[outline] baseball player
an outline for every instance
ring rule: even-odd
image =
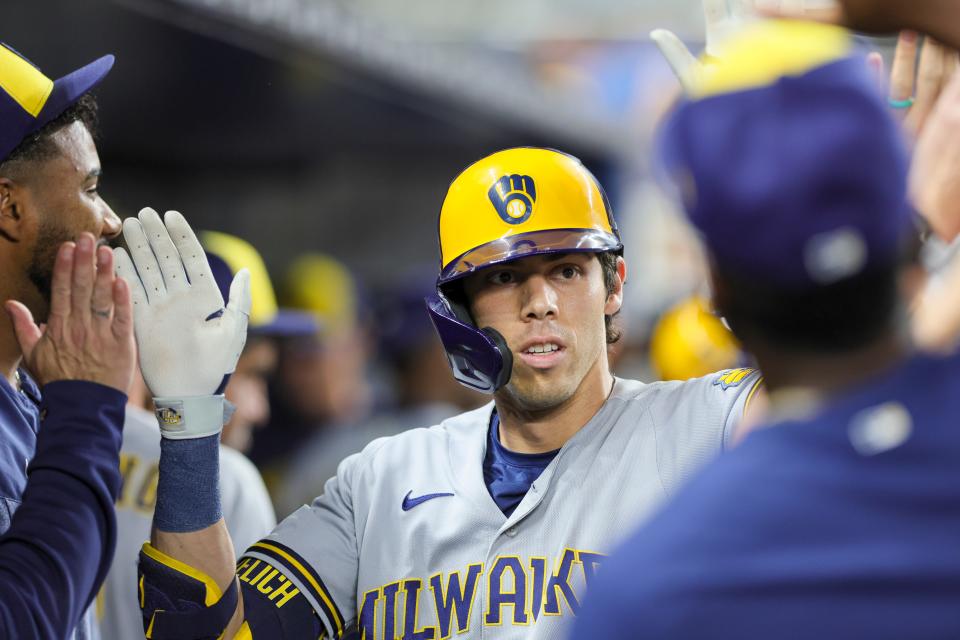
[[[764,371],[774,426],[751,433],[743,444],[708,467],[612,559],[577,622],[572,637],[647,638],[952,638],[960,636],[960,559],[955,546],[960,524],[960,437],[956,429],[960,358],[915,354],[905,313],[918,277],[916,215],[908,204],[907,157],[901,133],[846,31],[810,23],[775,22],[751,27],[729,45],[666,125],[661,143],[666,167],[682,178],[688,217],[702,233],[712,258],[715,301]],[[927,180],[957,180],[958,163],[939,162],[940,171]],[[935,215],[957,219],[956,201],[940,203]],[[960,105],[959,75],[941,98]]]
[[[119,485],[117,458],[125,398],[135,361],[129,288],[114,279],[111,251],[98,245],[120,234],[120,220],[97,192],[101,167],[93,137],[97,104],[88,93],[111,69],[114,57],[108,55],[54,81],[12,49],[0,43],[0,295],[9,316],[0,331],[0,638],[43,638],[92,637],[92,617],[84,613],[102,582],[113,554],[117,526],[112,507]]]
[[[143,542],[149,538],[157,492],[158,468],[160,454],[159,429],[155,415],[144,408],[149,398],[141,377],[134,383],[126,410],[120,461],[123,484],[116,504],[118,528],[116,557],[98,600],[99,626],[104,640],[116,640],[139,637],[143,632],[135,586],[137,581],[136,556]],[[279,308],[265,265],[255,248],[241,239],[225,233],[206,231],[200,234],[214,278],[222,294],[226,294],[233,276],[243,267],[249,270],[251,283],[250,338],[225,391],[225,396],[235,408],[223,431],[232,433],[231,443],[241,445],[249,440],[254,420],[265,421],[266,391],[264,378],[275,359],[272,343],[275,337],[309,335],[318,330],[313,315]],[[273,508],[259,472],[237,448],[221,444],[219,480],[224,519],[237,548],[244,549],[272,530],[276,523]]]
[[[432,426],[377,440],[343,462],[318,499],[297,511],[234,562],[234,550],[216,504],[216,437],[220,424],[214,391],[223,370],[198,358],[177,365],[203,379],[206,387],[175,385],[158,339],[170,352],[184,336],[164,329],[174,322],[183,330],[207,330],[204,319],[216,315],[223,300],[206,294],[204,267],[194,260],[193,236],[181,215],[169,212],[163,221],[150,209],[123,224],[130,255],[118,252],[120,272],[143,283],[134,287],[142,369],[160,410],[163,438],[155,529],[140,557],[140,592],[146,631],[153,638],[249,637],[289,638],[340,637],[437,639],[460,635],[506,638],[558,638],[569,624],[611,546],[728,441],[759,383],[759,373],[744,368],[685,382],[645,384],[613,377],[608,369],[607,344],[616,337],[610,322],[621,306],[626,269],[616,225],[600,185],[576,158],[551,149],[519,148],[494,153],[469,167],[451,183],[438,220],[442,260],[437,292],[427,304],[458,381],[494,395],[493,403]],[[235,281],[226,311],[243,309],[243,281]]]

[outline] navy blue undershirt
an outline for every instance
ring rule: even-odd
[[[509,451],[499,442],[499,417],[495,410],[491,416],[487,448],[483,465],[484,480],[490,494],[502,512],[509,517],[520,503],[532,484],[542,473],[560,450],[543,453],[527,454]]]

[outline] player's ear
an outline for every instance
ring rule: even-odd
[[[609,289],[604,310],[604,315],[612,315],[618,312],[622,306],[623,300],[623,287],[625,283],[627,274],[625,261],[623,257],[617,256],[614,270],[612,283],[604,283],[613,285]]]
[[[4,176],[0,176],[0,238],[13,242],[20,242],[24,234],[25,230],[23,211],[27,194],[25,188],[14,180]]]

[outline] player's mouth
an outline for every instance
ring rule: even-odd
[[[555,366],[565,355],[566,348],[562,341],[558,338],[550,336],[530,340],[523,344],[517,352],[521,360],[526,364],[534,368],[545,369]]]

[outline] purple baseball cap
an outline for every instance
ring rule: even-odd
[[[114,65],[114,55],[106,55],[71,73],[52,81],[27,59],[8,45],[0,42],[0,161],[5,160],[9,155],[25,138],[53,120],[99,83]]]
[[[316,335],[320,327],[316,318],[310,313],[293,309],[277,308],[272,288],[267,289],[262,286],[251,293],[258,298],[257,310],[251,309],[250,320],[248,330],[251,335],[257,335],[277,337],[304,337]],[[229,291],[235,272],[225,257],[206,248],[205,252],[215,281],[225,301],[229,298]],[[253,263],[245,265],[250,271],[253,280],[253,272],[262,270],[259,264]],[[202,232],[200,237],[209,236],[211,232]],[[264,298],[269,298],[265,305]],[[262,275],[266,278],[265,269]]]
[[[867,271],[895,264],[914,229],[915,215],[907,200],[908,155],[899,125],[893,120],[865,61],[852,47],[833,59],[819,60],[805,68],[770,73],[769,81],[734,85],[734,90],[712,91],[684,101],[666,123],[658,140],[658,157],[679,191],[690,221],[698,230],[718,266],[762,283],[797,291],[833,284]],[[777,65],[778,52],[770,53],[769,46],[782,47],[796,58],[796,51],[813,51],[822,57],[822,48],[790,41],[799,33],[817,32],[817,27],[771,25],[763,52],[753,49],[756,56],[768,56]],[[746,71],[744,75],[756,72],[755,56]]]

